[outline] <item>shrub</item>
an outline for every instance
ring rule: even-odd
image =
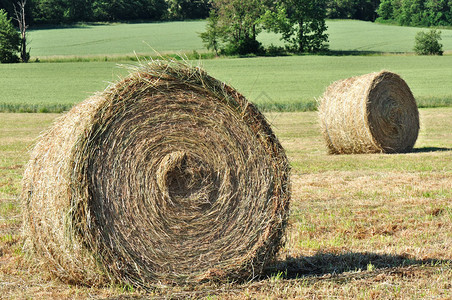
[[[441,31],[432,28],[429,32],[425,32],[421,31],[416,34],[415,38],[415,42],[414,51],[419,55],[443,55],[442,45],[439,41],[441,40]]]
[[[286,47],[281,46],[277,46],[273,44],[272,44],[265,49],[266,55],[271,56],[278,56],[287,55],[288,50],[284,48]]]
[[[18,62],[19,58],[17,54],[20,49],[20,35],[18,31],[14,27],[11,22],[11,18],[8,18],[6,11],[0,8],[0,63],[9,63]]]
[[[245,55],[254,54],[259,55],[264,53],[265,51],[260,42],[252,38],[248,37],[244,37],[244,38],[236,42],[237,41],[230,41],[225,47],[221,49],[221,54],[228,55]]]
[[[239,42],[237,46],[237,53],[241,55],[254,54],[262,54],[263,51],[262,44],[254,38],[246,37],[239,41]]]

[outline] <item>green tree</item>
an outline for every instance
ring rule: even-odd
[[[336,19],[340,18],[343,19],[352,19],[356,12],[356,0],[328,0],[326,1],[327,9],[327,15],[329,18]]]
[[[32,13],[34,22],[48,24],[73,23],[83,21],[114,21],[144,19],[149,20],[161,20],[167,13],[167,0],[31,0]]]
[[[92,20],[93,15],[92,8],[92,0],[70,0],[72,1],[67,1],[65,7],[65,16],[67,21],[69,22],[73,22],[88,21]]]
[[[168,19],[176,19],[180,20],[187,19],[200,19],[208,17],[211,6],[208,0],[167,0],[168,8]]]
[[[6,10],[0,9],[0,63],[9,63],[18,62],[19,58],[17,54],[20,49],[20,35],[18,31],[14,27],[11,22],[11,18],[8,18]]]
[[[419,55],[443,55],[442,45],[439,41],[441,40],[441,31],[434,29],[432,29],[428,32],[421,31],[416,34],[415,38],[415,42],[414,51]]]
[[[225,45],[221,50],[229,54],[240,54],[257,53],[261,51],[261,45],[257,40],[257,35],[262,31],[261,20],[261,16],[265,11],[264,0],[250,0],[246,1],[240,0],[213,0],[211,17],[218,18],[215,20],[209,20],[206,31],[203,35],[208,44],[209,36],[211,41],[213,41],[211,37],[219,37],[214,41],[223,40]]]
[[[377,12],[380,17],[381,18],[385,20],[391,20],[395,17],[393,17],[394,13],[394,9],[393,0],[382,0],[377,10]]]
[[[429,26],[428,21],[426,17],[427,14],[426,9],[424,4],[426,0],[402,0],[400,10],[398,11],[398,15],[396,19],[401,25],[412,26]]]
[[[399,25],[414,26],[448,26],[452,25],[452,0],[382,0],[377,11],[377,12],[381,19],[396,21]]]
[[[32,12],[34,21],[37,23],[49,23],[54,24],[65,23],[65,16],[67,16],[65,0],[34,0],[35,4]]]
[[[159,3],[163,1],[141,0],[95,0],[93,3],[93,9],[94,19],[97,21],[116,21],[125,20],[144,19],[160,19],[161,14],[156,18],[152,16],[154,13],[154,9],[153,2],[157,2],[155,4],[157,7]]]
[[[448,26],[452,25],[452,0],[427,0],[425,5],[427,12],[427,16],[430,26]]]
[[[376,10],[380,4],[380,0],[326,0],[327,14],[327,18],[338,19],[336,18],[347,19],[356,19],[369,21],[373,21],[377,18]]]
[[[368,21],[375,21],[375,20],[378,16],[376,12],[377,9],[380,3],[380,0],[355,0],[355,14],[351,18],[356,19]]]
[[[316,52],[323,51],[327,49],[328,36],[326,32],[327,28],[325,23],[326,13],[326,3],[322,0],[285,0],[280,2],[276,12],[267,12],[264,18],[268,28],[278,33],[281,33],[284,40],[289,43],[289,46],[293,51],[301,53],[306,52]]]
[[[219,19],[215,12],[216,11],[211,11],[206,27],[206,31],[200,34],[201,39],[208,50],[213,50],[217,56],[220,49],[220,41],[224,39],[224,35],[223,30],[219,25]]]
[[[139,0],[135,2],[136,7],[141,8],[142,8],[142,11],[136,15],[138,19],[155,20],[161,20],[165,17],[166,13],[167,15],[168,5],[166,0]]]

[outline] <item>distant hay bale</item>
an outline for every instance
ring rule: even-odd
[[[399,75],[386,71],[382,71],[378,73],[373,73],[338,81],[329,86],[320,100],[319,111],[322,133],[331,154],[374,153],[399,153],[411,151],[418,137],[419,127],[419,115],[416,103],[411,91],[405,81]]]
[[[24,231],[34,252],[56,276],[68,282],[95,285],[116,282],[149,288],[158,283],[195,283],[210,280],[241,280],[256,276],[274,257],[281,245],[287,221],[290,195],[289,186],[289,164],[284,151],[262,114],[240,94],[232,88],[209,76],[199,68],[172,61],[153,61],[135,68],[128,77],[81,103],[56,121],[53,127],[41,137],[34,149],[23,179]]]

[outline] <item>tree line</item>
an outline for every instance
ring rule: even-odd
[[[222,1],[212,0],[28,0],[26,9],[27,23],[32,25],[39,24],[69,24],[79,22],[150,20],[154,21],[169,20],[202,19],[209,17],[209,12]],[[368,21],[387,20],[403,25],[414,26],[452,26],[452,0],[324,0],[322,4],[325,10],[325,18],[330,19],[355,19]],[[14,13],[15,0],[0,0],[0,9],[4,9],[11,17]],[[241,0],[241,5],[248,7],[255,7],[254,0],[247,1]],[[266,5],[275,7],[281,1],[275,0],[267,0]],[[264,13],[259,10],[251,13],[253,14]]]
[[[26,9],[27,20],[29,24],[69,24],[77,22],[106,21],[152,20],[156,21],[165,20],[202,19],[208,17],[214,1],[210,0],[94,0],[29,0]],[[370,21],[374,21],[377,17],[376,10],[380,4],[380,0],[324,0],[326,17],[333,19],[337,18],[348,19],[356,19]],[[0,0],[0,9],[7,11],[11,17],[14,12],[14,7],[15,1],[7,0]],[[245,6],[248,1],[242,1]]]
[[[452,26],[452,0],[382,0],[377,11],[378,15],[380,16],[380,20],[388,20],[396,23],[400,25],[411,26]]]
[[[100,22],[104,21],[109,22],[137,20],[149,20],[153,21],[170,20],[199,19],[205,18],[209,15],[210,5],[210,0],[28,0],[26,9],[27,21],[30,25],[49,24],[53,25],[64,24],[70,24],[78,22]],[[0,9],[7,11],[11,17],[14,12],[15,1],[7,0],[0,0]]]

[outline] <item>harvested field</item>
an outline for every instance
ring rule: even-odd
[[[452,297],[452,255],[450,251],[452,238],[452,134],[452,109],[448,108],[420,109],[421,124],[419,136],[413,152],[405,154],[326,155],[316,113],[271,113],[266,115],[286,152],[292,166],[292,198],[286,246],[279,251],[278,262],[267,269],[263,277],[250,282],[175,287],[165,286],[146,294],[129,286],[114,285],[108,288],[94,288],[61,283],[30,263],[22,251],[23,241],[20,231],[22,221],[17,199],[21,188],[20,180],[28,157],[27,149],[42,130],[50,124],[57,115],[27,114],[2,114],[0,125],[4,130],[0,134],[0,289],[5,299],[30,298],[44,299],[48,298],[101,299],[108,298],[135,299],[143,296],[218,299],[268,298],[273,299],[295,298],[384,299],[392,298],[427,299],[448,299]]]

